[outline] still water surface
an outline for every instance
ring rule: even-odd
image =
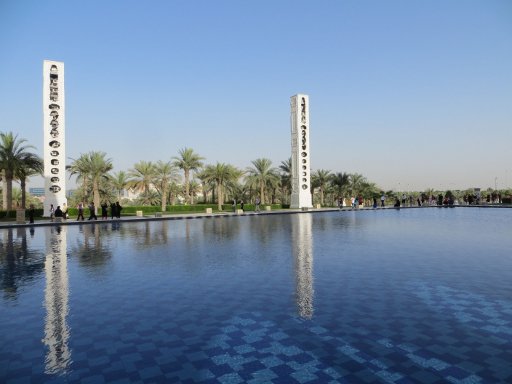
[[[512,383],[512,262],[511,209],[438,208],[348,212],[311,213],[141,222],[105,222],[92,225],[4,229],[0,233],[0,382],[100,382],[310,383],[404,382],[423,383]]]

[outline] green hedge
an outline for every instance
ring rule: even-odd
[[[207,208],[211,208],[213,212],[218,212],[218,204],[196,204],[194,205],[168,205],[167,209],[164,213],[168,214],[177,213],[204,213]],[[159,206],[124,206],[121,212],[122,216],[132,216],[136,215],[136,211],[142,211],[144,215],[151,215],[157,212],[162,212],[161,207]],[[0,219],[4,218],[12,219],[16,219],[16,210],[12,210],[7,217],[6,215],[6,211],[0,211]],[[67,211],[68,217],[78,217],[78,209],[76,208],[69,207]],[[289,205],[271,204],[271,210],[285,209],[289,208]],[[222,205],[222,212],[232,212],[233,210],[232,203]],[[244,211],[255,211],[255,204],[244,204]],[[43,218],[43,209],[35,209],[35,218]],[[84,209],[84,217],[87,218],[90,214],[89,210],[86,206]],[[97,207],[98,216],[101,216],[101,207]],[[264,204],[259,207],[263,211],[268,204]],[[108,210],[108,214],[110,217],[111,212],[109,206]],[[237,204],[237,209],[240,209],[240,203]],[[26,216],[28,220],[28,210],[26,210]]]
[[[8,215],[7,212],[8,211],[4,211],[0,210],[0,219],[16,219],[16,213],[17,215],[16,209],[9,211]],[[34,216],[37,220],[37,218],[42,218],[44,211],[43,209],[35,209],[34,212]],[[25,212],[25,216],[28,221],[28,209],[26,209]]]

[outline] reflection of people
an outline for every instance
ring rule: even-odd
[[[29,219],[29,223],[34,223],[34,219],[35,211],[33,203],[32,205],[31,203],[28,212]]]

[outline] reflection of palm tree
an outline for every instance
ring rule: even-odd
[[[25,284],[29,281],[33,280],[44,271],[44,253],[29,248],[26,233],[26,228],[16,228],[16,241],[14,238],[14,230],[9,228],[3,232],[4,239],[0,240],[0,289],[4,291],[4,295],[15,299],[18,287]]]
[[[18,139],[18,135],[15,135],[11,132],[8,133],[0,133],[0,169],[3,173],[4,189],[3,209],[7,211],[12,210],[12,184],[13,180],[16,176],[16,174],[23,165],[25,159],[30,159],[33,155],[27,150],[35,148],[30,145],[23,145],[27,141],[24,139]]]
[[[95,224],[93,225],[89,225],[81,226],[83,235],[83,240],[82,242],[78,236],[76,239],[76,249],[71,253],[78,255],[81,264],[93,267],[105,266],[112,256],[112,252],[108,246],[104,246],[102,240],[99,229],[99,224]],[[108,232],[103,232],[103,236]]]
[[[247,180],[249,184],[258,186],[260,192],[260,196],[261,204],[265,204],[265,189],[270,187],[271,188],[277,186],[279,182],[279,177],[276,169],[272,167],[272,163],[271,160],[265,158],[261,158],[252,161],[253,167],[247,168],[248,175]]]
[[[190,175],[190,171],[195,171],[199,169],[202,165],[202,161],[204,158],[195,153],[192,148],[184,148],[179,151],[179,156],[173,158],[175,159],[174,163],[178,168],[182,169],[184,173],[185,193],[185,202],[190,203],[189,187]]]

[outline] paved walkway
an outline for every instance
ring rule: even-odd
[[[288,214],[341,211],[338,208],[312,208],[307,210],[295,209],[284,209],[269,211],[264,210],[259,212],[247,211],[242,213],[228,212],[228,211],[212,213],[164,213],[160,218],[155,215],[135,216],[124,216],[119,219],[95,220],[90,220],[78,221],[74,218],[63,220],[59,222],[47,220],[37,220],[32,224],[27,222],[23,223],[18,223],[15,221],[10,221],[0,222],[0,229],[40,226],[77,225],[92,224],[106,222],[127,222],[150,221],[173,220],[212,218],[217,218],[239,216],[271,215],[280,214]],[[399,209],[412,209],[416,208],[420,209],[429,208],[512,208],[512,205],[483,205],[475,206],[460,205],[451,207],[427,206],[420,207],[416,206],[408,206],[402,207]],[[383,208],[379,207],[375,208],[371,207],[356,208],[344,207],[342,211],[360,211],[396,209],[392,206],[387,206]]]

